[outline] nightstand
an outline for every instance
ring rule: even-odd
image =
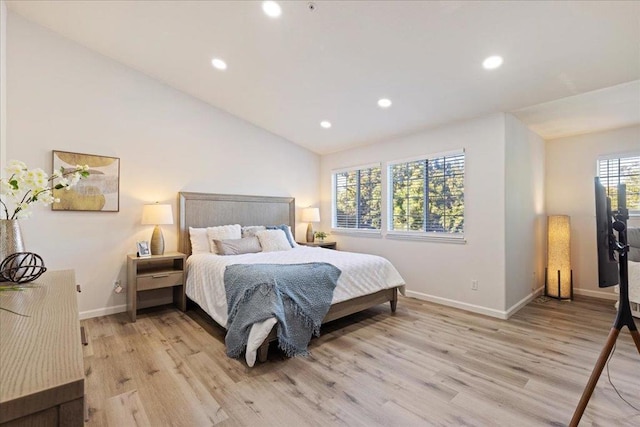
[[[337,246],[337,242],[320,241],[317,241],[313,242],[296,242],[300,245],[314,247],[319,247],[323,248],[336,250]]]
[[[127,310],[132,322],[136,322],[136,315],[139,292],[169,287],[173,287],[173,301],[181,311],[186,311],[186,305],[185,282],[186,277],[185,270],[185,263],[186,255],[179,252],[167,252],[163,255],[153,255],[146,257],[139,257],[134,254],[127,255]]]

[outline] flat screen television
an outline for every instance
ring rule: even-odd
[[[595,184],[596,225],[597,235],[598,272],[599,286],[601,288],[613,286],[619,284],[619,271],[618,262],[615,253],[615,249],[617,245],[617,239],[613,231],[613,214],[611,210],[611,203],[610,199],[606,194],[605,188],[600,182],[599,178],[595,177]],[[625,185],[618,186],[618,197],[624,199]]]

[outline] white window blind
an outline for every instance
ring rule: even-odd
[[[618,208],[617,191],[618,184],[626,184],[626,196],[627,210],[635,215],[640,214],[640,155],[615,158],[605,158],[598,160],[598,174],[601,184],[605,187],[607,194],[611,199],[611,206],[614,211]]]
[[[421,159],[402,162],[394,162],[389,165],[389,184],[390,192],[389,215],[389,230],[429,233],[443,233],[463,235],[464,229],[464,184],[465,156],[463,150],[453,153],[431,157],[427,156]]]
[[[333,228],[381,230],[381,166],[371,166],[333,173],[334,185],[334,197]]]

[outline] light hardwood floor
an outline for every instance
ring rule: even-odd
[[[125,313],[82,321],[90,341],[84,349],[87,393],[91,426],[158,426],[253,425],[272,426],[335,425],[366,426],[381,425],[512,426],[567,425],[611,326],[615,313],[612,302],[578,296],[574,302],[532,302],[507,322],[408,298],[399,298],[397,314],[391,316],[388,303],[325,326],[321,337],[312,341],[310,358],[286,359],[272,346],[268,362],[248,369],[244,362],[225,357],[223,331],[206,320],[198,311],[181,312],[169,307],[140,313],[136,324],[129,322]],[[640,414],[621,401],[607,381],[605,369],[583,418],[581,426],[640,426]],[[611,379],[625,398],[640,408],[640,358],[625,327],[610,365]]]

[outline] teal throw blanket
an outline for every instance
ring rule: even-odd
[[[237,358],[245,351],[250,330],[253,324],[273,317],[277,319],[279,347],[289,356],[308,355],[307,346],[313,334],[319,336],[321,323],[330,308],[334,290],[341,272],[337,267],[327,263],[308,263],[304,264],[239,264],[227,266],[224,275],[228,309],[227,334],[225,339],[228,357]]]

